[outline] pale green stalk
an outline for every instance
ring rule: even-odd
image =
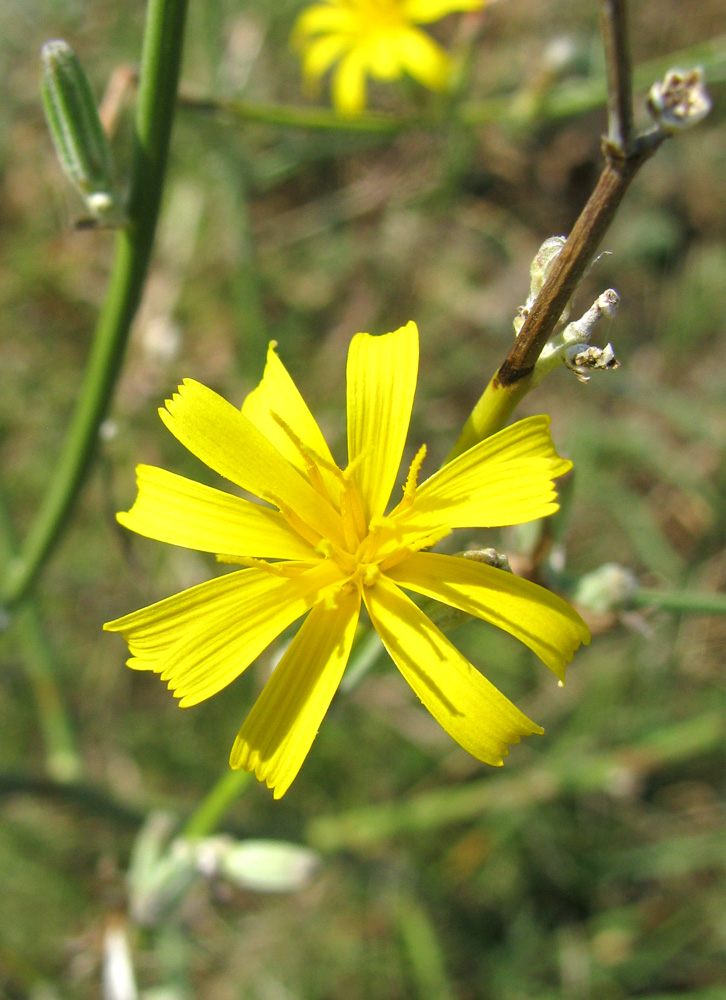
[[[456,995],[447,975],[445,949],[437,932],[435,923],[420,900],[411,893],[403,889],[398,892],[393,912],[399,934],[410,966],[418,1000],[455,1000]]]
[[[628,598],[627,607],[654,607],[662,610],[676,613],[681,612],[699,615],[726,615],[726,593],[702,593],[689,591],[671,592],[646,589],[638,589]]]
[[[196,809],[185,825],[182,831],[182,836],[189,839],[200,838],[210,835],[219,827],[221,820],[246,786],[251,782],[253,775],[245,770],[233,770],[229,769],[221,776]]]
[[[24,663],[27,678],[32,690],[44,743],[46,770],[47,774],[58,781],[68,781],[77,778],[82,769],[81,760],[77,751],[72,725],[66,712],[62,696],[57,683],[54,657],[43,628],[39,611],[33,597],[28,597],[18,610],[17,617],[16,641]],[[0,559],[6,564],[14,554],[14,542],[4,502],[0,497]]]
[[[95,451],[99,427],[105,416],[121,365],[130,327],[137,309],[148,268],[159,211],[178,83],[187,0],[149,0],[143,43],[136,122],[135,151],[127,215],[129,224],[118,233],[114,260],[108,291],[96,328],[89,361],[63,448],[38,512],[15,558],[10,560],[0,583],[0,604],[10,606],[18,603],[30,590],[65,527]]]

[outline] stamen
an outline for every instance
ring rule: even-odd
[[[397,509],[397,512],[408,509],[412,505],[417,487],[418,476],[427,453],[427,449],[424,443],[417,452],[410,466],[405,485],[403,488],[403,497]]]
[[[350,552],[342,550],[329,539],[322,538],[316,547],[316,551],[324,558],[335,561],[344,572],[349,573],[354,571],[356,563],[354,558]]]
[[[404,546],[402,545],[380,560],[380,569],[385,572],[405,559],[415,552],[433,547],[452,531],[447,527],[441,527],[407,540]]]
[[[351,589],[351,583],[349,579],[329,587],[321,596],[322,603],[327,610],[334,610],[339,606],[340,598],[348,594]]]
[[[364,508],[357,485],[352,477],[353,465],[349,465],[343,474],[341,501],[341,511],[344,521],[349,519],[356,538],[351,546],[351,552],[356,549],[361,540],[365,538],[369,531],[369,526],[366,520]]]
[[[314,547],[318,545],[321,539],[321,535],[310,526],[294,511],[287,504],[276,498],[274,502],[278,507],[283,516],[294,530],[306,541]]]
[[[296,448],[303,459],[309,480],[314,489],[327,500],[332,503],[331,499],[321,474],[320,468],[331,465],[325,458],[316,454],[310,447],[305,444],[289,425],[278,413],[271,411],[272,418],[284,432]]]
[[[312,567],[315,563],[293,562],[287,560],[275,563],[254,557],[238,555],[217,554],[216,558],[219,563],[232,563],[246,567],[260,569],[276,577],[291,578],[298,576],[307,569]]]

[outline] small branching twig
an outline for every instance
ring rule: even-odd
[[[710,107],[700,71],[670,71],[662,82],[651,89],[648,108],[656,123],[653,127],[633,136],[632,89],[625,0],[602,0],[602,22],[607,61],[609,125],[603,144],[605,165],[595,188],[552,266],[538,296],[532,305],[509,353],[476,405],[448,459],[450,460],[504,426],[518,403],[538,382],[533,376],[536,363],[587,269],[628,188],[640,169],[669,135],[700,120]]]

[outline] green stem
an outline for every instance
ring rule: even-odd
[[[505,386],[501,385],[496,374],[491,380],[472,411],[454,447],[448,457],[447,462],[504,427],[525,395],[537,387],[547,374],[564,364],[564,347],[558,350],[553,350],[546,358],[543,354],[538,359],[532,372],[527,376],[514,383]]]
[[[183,828],[182,836],[191,839],[207,836],[216,830],[224,816],[243,790],[252,781],[252,773],[241,770],[227,770],[218,780],[193,813]]]
[[[18,640],[24,660],[26,674],[32,686],[45,745],[46,773],[59,781],[76,780],[82,772],[82,764],[76,748],[73,732],[56,680],[56,662],[43,626],[36,601],[30,597],[19,608],[17,614]]]
[[[0,771],[0,804],[16,795],[26,799],[30,796],[55,802],[63,806],[71,806],[91,816],[107,821],[117,833],[119,826],[135,828],[141,825],[152,810],[170,810],[174,806],[165,800],[140,803],[127,803],[115,798],[105,789],[80,781],[59,781],[50,777],[40,777],[36,774]]]
[[[656,607],[666,611],[708,615],[726,615],[726,593],[715,593],[707,594],[687,591],[673,592],[639,589],[628,598],[628,607]]]
[[[178,83],[187,0],[149,0],[143,44],[136,123],[135,152],[128,208],[128,226],[117,235],[116,250],[108,291],[95,331],[91,355],[65,442],[46,494],[16,558],[11,560],[0,586],[0,603],[14,605],[29,592],[64,528],[88,470],[96,444],[99,426],[105,416],[121,363],[131,324],[137,309],[148,268],[158,218]]]
[[[55,659],[46,636],[35,600],[29,596],[17,612],[17,638],[27,677],[32,689],[41,730],[44,738],[46,771],[49,776],[59,781],[68,781],[76,779],[82,771],[82,763],[76,748],[74,735],[56,679]],[[3,499],[0,497],[0,561],[8,563],[14,554],[14,542]]]
[[[511,385],[501,386],[496,374],[490,381],[484,392],[475,405],[446,461],[449,462],[481,441],[502,429],[506,424],[519,403],[534,386],[532,374]]]
[[[405,129],[421,125],[432,124],[423,116],[399,116],[371,112],[352,117],[343,117],[331,108],[262,103],[238,100],[233,98],[211,97],[184,92],[179,97],[179,106],[195,111],[221,115],[245,123],[249,122],[319,131],[366,133],[397,133]]]
[[[448,978],[446,967],[446,951],[437,933],[435,924],[421,901],[403,887],[397,891],[396,905],[393,911],[404,950],[408,959],[415,987],[415,995],[421,1000],[455,1000],[456,995]]]

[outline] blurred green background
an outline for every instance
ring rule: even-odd
[[[26,613],[0,639],[0,998],[98,998],[103,941],[109,927],[126,926],[143,997],[228,1000],[514,1000],[726,997],[725,684],[726,619],[651,611],[587,614],[594,643],[577,655],[562,691],[545,668],[507,635],[474,622],[459,629],[454,642],[547,733],[514,749],[502,770],[485,769],[448,740],[388,663],[381,662],[348,694],[339,694],[297,782],[279,804],[253,781],[224,823],[237,837],[282,838],[321,850],[318,873],[298,892],[271,897],[201,878],[164,920],[147,929],[128,925],[125,872],[143,818],[159,807],[185,819],[225,769],[232,740],[271,664],[268,656],[213,701],[182,712],[158,679],[126,670],[122,641],[101,632],[101,623],[207,578],[216,571],[213,559],[125,534],[112,517],[135,497],[134,464],[143,460],[213,483],[210,475],[166,433],[155,411],[183,377],[195,377],[239,404],[261,375],[267,341],[273,339],[340,458],[344,444],[344,364],[349,339],[358,329],[381,334],[415,318],[421,331],[422,368],[409,445],[429,444],[429,472],[444,458],[479,393],[512,344],[512,315],[527,296],[529,263],[543,238],[568,231],[599,174],[603,106],[566,115],[549,93],[582,95],[603,72],[595,2],[502,0],[472,22],[452,17],[432,29],[450,47],[469,30],[473,43],[464,103],[507,94],[502,120],[466,125],[442,101],[404,84],[371,87],[371,105],[398,114],[426,113],[434,124],[384,134],[285,128],[184,108],[178,113],[159,238],[146,292],[93,473],[37,590],[39,620]],[[635,0],[631,28],[636,64],[712,42],[714,113],[696,130],[667,143],[638,177],[576,301],[580,313],[609,285],[622,296],[619,316],[597,339],[612,339],[623,367],[584,386],[561,370],[525,401],[520,414],[550,412],[557,447],[576,462],[571,501],[555,526],[573,579],[612,561],[630,568],[648,587],[709,593],[726,589],[726,378],[726,184],[723,71],[726,27],[722,1]],[[111,258],[113,233],[73,228],[83,210],[55,163],[38,96],[39,46],[55,36],[72,43],[100,95],[115,68],[138,60],[144,12],[142,0],[5,0],[0,9],[0,459],[3,490],[17,537],[28,526],[48,480],[79,385]],[[186,92],[302,104],[298,62],[287,41],[300,2],[192,1],[182,80]],[[47,757],[43,733],[53,703],[41,666],[51,666],[72,724],[81,770]],[[461,537],[457,546],[495,544],[525,566],[531,538],[512,532]],[[122,182],[129,159],[132,109],[125,105],[113,145]]]

